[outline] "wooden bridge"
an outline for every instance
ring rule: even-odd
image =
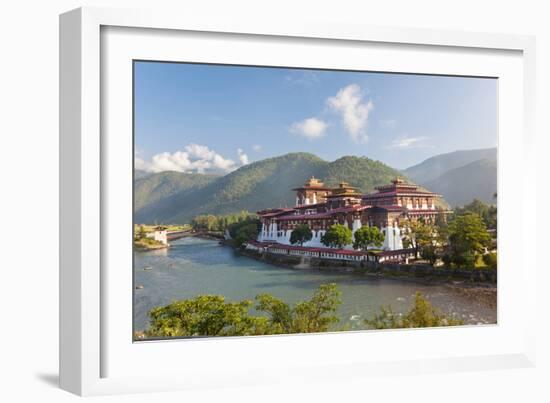
[[[167,231],[166,234],[167,240],[170,241],[178,239],[185,237],[191,236],[193,235],[190,230],[183,230],[179,231]]]

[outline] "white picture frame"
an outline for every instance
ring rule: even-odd
[[[216,387],[330,378],[346,379],[377,374],[405,374],[524,367],[535,365],[534,320],[536,261],[534,254],[526,253],[529,241],[529,218],[537,214],[522,198],[508,191],[511,182],[536,192],[535,176],[534,95],[535,87],[534,38],[528,36],[373,27],[310,21],[297,25],[286,21],[253,20],[218,20],[140,10],[82,8],[60,15],[60,381],[62,388],[80,395],[146,392],[179,389]],[[129,193],[113,194],[117,190],[131,188],[131,182],[121,186],[128,177],[127,162],[134,156],[131,150],[117,161],[120,171],[113,163],[113,152],[128,149],[128,137],[109,135],[114,127],[124,132],[128,130],[128,83],[116,60],[123,64],[137,56],[171,58],[175,44],[190,33],[187,61],[213,60],[200,51],[237,37],[241,46],[231,47],[232,54],[221,55],[213,61],[271,65],[278,52],[245,52],[250,43],[265,44],[283,49],[295,43],[306,47],[313,42],[337,52],[343,47],[374,47],[381,51],[378,69],[391,71],[392,62],[397,70],[426,73],[488,75],[496,64],[501,64],[503,82],[501,89],[500,119],[507,119],[499,147],[499,246],[513,245],[521,260],[504,249],[499,254],[499,325],[489,327],[375,332],[353,332],[312,335],[169,341],[151,343],[133,343],[124,326],[116,326],[128,313],[128,302],[114,301],[113,295],[128,278],[108,270],[115,258],[126,268],[127,253],[112,246],[124,243],[123,227],[126,217],[106,213],[124,205]],[[521,242],[506,234],[508,214],[514,208],[519,219]],[[419,52],[424,55],[423,64],[399,67],[399,52]],[[150,360],[163,360],[167,364],[162,372],[134,371],[137,356],[146,367]],[[311,59],[299,59],[293,67],[329,66],[312,52]],[[180,354],[187,356],[185,367],[168,365],[168,357]],[[452,346],[455,340],[464,340],[463,346],[445,351],[445,342]],[[515,292],[522,297],[517,308],[509,303]],[[521,274],[507,272],[508,265],[521,265]],[[129,44],[140,31],[142,35],[137,49]],[[471,54],[470,62],[457,66],[456,60],[466,60],[466,54]],[[209,43],[193,44],[204,37],[214,38]],[[513,163],[514,151],[521,156],[521,164]],[[394,56],[384,54],[386,47],[393,47]],[[322,348],[326,352],[320,359],[314,352]],[[294,351],[292,355],[281,358],[284,350]],[[112,40],[101,36],[113,32]],[[437,52],[447,55],[440,59],[435,56]],[[519,108],[518,114],[505,113]],[[426,71],[426,61],[433,65]],[[112,114],[123,118],[112,120]]]

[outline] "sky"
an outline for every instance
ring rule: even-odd
[[[394,168],[403,169],[421,162],[434,155],[459,150],[495,147],[497,143],[497,79],[482,78],[298,69],[155,62],[134,62],[134,103],[135,167],[152,172],[171,170],[183,172],[227,173],[252,162],[292,152],[309,152],[331,162],[345,155],[364,156],[381,161]]]

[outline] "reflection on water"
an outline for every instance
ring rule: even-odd
[[[135,253],[134,265],[135,285],[144,287],[134,291],[134,330],[144,330],[148,323],[147,312],[152,308],[169,303],[174,300],[192,298],[201,294],[222,294],[229,300],[253,299],[259,293],[269,293],[291,303],[307,299],[320,284],[334,282],[342,293],[342,303],[339,308],[340,326],[347,324],[352,329],[361,329],[362,319],[377,313],[381,305],[390,305],[397,313],[408,310],[415,292],[420,291],[436,306],[444,312],[458,314],[467,324],[496,323],[496,310],[472,301],[442,285],[424,285],[406,281],[371,277],[359,274],[330,273],[308,270],[297,270],[278,267],[236,254],[231,248],[220,245],[215,241],[192,238],[183,238],[172,243],[169,249]]]

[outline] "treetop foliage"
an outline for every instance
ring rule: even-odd
[[[229,302],[221,295],[201,295],[192,299],[173,302],[165,306],[156,308],[150,311],[150,328],[144,333],[148,338],[161,337],[226,336],[237,336],[325,332],[332,329],[339,330],[335,327],[339,322],[337,310],[341,302],[341,294],[334,283],[320,285],[309,300],[299,302],[293,306],[270,294],[261,294],[256,296],[256,305],[250,300]],[[413,305],[409,311],[401,315],[393,312],[391,308],[382,307],[379,313],[364,321],[364,325],[370,329],[412,328],[462,325],[463,321],[443,314],[433,307],[420,293],[416,293]],[[253,315],[249,312],[253,306],[258,315]]]
[[[321,243],[327,247],[340,248],[340,249],[347,245],[351,244],[353,240],[352,231],[347,226],[339,224],[335,224],[331,226],[321,238]]]
[[[413,307],[408,312],[403,315],[399,315],[394,313],[391,307],[382,307],[380,313],[375,315],[371,318],[365,320],[365,324],[370,328],[375,329],[416,328],[451,326],[455,326],[465,324],[462,320],[447,316],[441,313],[431,305],[431,303],[423,297],[418,291],[415,295]]]
[[[236,224],[244,222],[250,222],[257,219],[257,215],[244,210],[238,213],[223,215],[215,215],[211,214],[203,215],[199,215],[193,218],[191,225],[194,230],[213,231],[224,231],[227,229],[231,230],[237,228],[232,224]]]
[[[464,215],[470,213],[474,213],[480,216],[483,221],[488,229],[497,229],[497,206],[484,203],[482,200],[474,199],[471,203],[467,204],[462,207],[455,208],[454,212],[456,216]]]
[[[249,311],[253,306],[253,302],[249,300],[237,302],[226,302],[224,297],[219,295],[202,295],[190,300],[176,301],[163,307],[156,308],[150,311],[150,326],[146,333],[148,337],[226,336],[272,334],[285,334],[319,332],[327,331],[330,325],[338,322],[338,318],[335,313],[341,301],[340,294],[335,284],[323,284],[314,293],[311,299],[300,302],[293,307],[281,300],[269,294],[263,294],[256,296],[256,303],[255,310],[263,314],[259,316],[251,315]]]
[[[376,227],[363,226],[354,232],[353,236],[354,240],[353,246],[355,250],[360,249],[365,250],[368,246],[382,247],[384,240],[384,234]]]
[[[302,245],[306,242],[311,241],[313,234],[310,228],[307,224],[298,224],[294,229],[291,234],[290,239],[290,243],[294,245],[294,244],[298,244]]]

